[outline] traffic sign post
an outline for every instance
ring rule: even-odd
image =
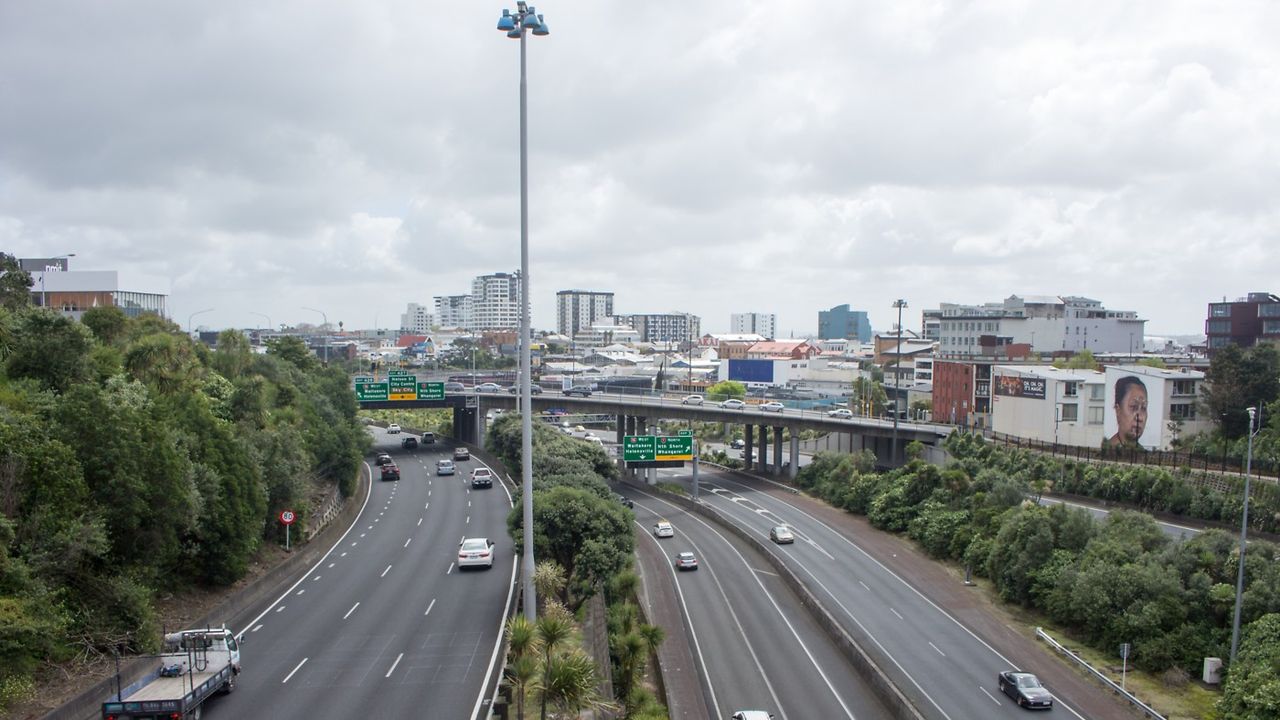
[[[361,402],[370,401],[385,401],[389,399],[389,383],[386,381],[379,382],[375,381],[362,381],[358,378],[355,384],[355,389],[357,400]]]
[[[285,509],[280,512],[279,517],[280,522],[286,526],[286,551],[288,551],[290,546],[290,531],[291,525],[295,522],[296,518],[295,513],[291,510]]]
[[[1122,659],[1122,680],[1121,687],[1122,691],[1125,690],[1125,684],[1127,673],[1127,660],[1129,656],[1131,647],[1130,643],[1122,643],[1120,647],[1120,652]]]

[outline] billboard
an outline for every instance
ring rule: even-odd
[[[1107,366],[1105,370],[1105,387],[1104,440],[1107,445],[1115,447],[1135,443],[1146,449],[1160,449],[1162,445],[1163,425],[1166,415],[1164,404],[1165,395],[1164,378],[1145,373],[1149,368],[1129,366]]]
[[[730,359],[726,361],[728,365],[728,380],[747,383],[765,383],[772,384],[774,380],[774,360],[740,359]]]
[[[1036,399],[1045,399],[1047,383],[1045,378],[1015,375],[996,375],[993,379],[995,394],[999,396],[1018,397]]]

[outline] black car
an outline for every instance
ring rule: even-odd
[[[634,504],[632,500],[626,496],[620,495],[615,495],[616,499],[623,505],[628,508],[634,508]]]
[[[539,385],[534,384],[530,386],[530,391],[532,395],[538,395],[543,393],[543,388]],[[507,389],[510,394],[517,394],[519,391],[519,385],[515,385]]]
[[[577,386],[565,389],[561,392],[565,396],[579,396],[585,398],[589,397],[593,394],[591,388],[586,386]]]
[[[379,453],[375,461],[375,465],[380,466],[393,462],[392,459],[388,453],[383,452]]]
[[[443,389],[446,393],[465,392],[466,388],[464,384],[459,382],[446,382]]]
[[[383,481],[400,479],[400,471],[397,465],[393,463],[383,464],[381,471],[381,478]]]
[[[417,448],[419,443],[417,437],[407,437],[402,440],[402,448],[412,450]]]
[[[999,689],[1013,700],[1021,707],[1031,709],[1051,709],[1053,705],[1053,697],[1040,683],[1038,679],[1034,674],[1017,671],[1004,671],[999,674],[998,679]]]

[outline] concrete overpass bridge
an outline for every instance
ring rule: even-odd
[[[792,437],[787,449],[789,474],[794,475],[798,467],[799,431],[806,430],[848,436],[840,445],[856,451],[871,449],[882,467],[902,464],[905,446],[914,440],[932,446],[938,445],[953,430],[952,426],[905,422],[898,423],[898,457],[892,457],[893,424],[891,420],[860,417],[845,420],[829,417],[825,411],[788,408],[782,413],[763,411],[751,403],[739,410],[721,408],[717,404],[685,405],[676,397],[597,393],[587,398],[563,396],[557,393],[545,392],[532,397],[533,412],[539,414],[554,410],[569,414],[607,414],[616,418],[617,443],[621,444],[623,435],[645,434],[659,420],[682,420],[736,424],[744,426],[746,468],[779,474],[783,472],[783,428],[790,428]],[[518,411],[518,396],[510,393],[465,393],[448,394],[443,400],[411,400],[365,401],[359,403],[362,409],[431,408],[452,408],[454,433],[458,440],[482,445],[485,415],[492,410]]]

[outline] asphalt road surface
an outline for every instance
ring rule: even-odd
[[[376,449],[389,451],[401,469],[400,481],[380,481],[375,473],[369,496],[354,526],[309,573],[244,629],[243,668],[234,693],[207,702],[206,717],[220,718],[484,717],[497,680],[497,651],[517,566],[504,522],[512,501],[500,482],[491,489],[471,491],[467,476],[478,460],[460,462],[457,476],[435,476],[435,460],[452,456],[449,444],[424,445],[416,451],[400,450],[402,434],[392,435],[373,427]],[[487,537],[496,543],[493,568],[460,572],[456,566],[457,549],[462,537]]]

